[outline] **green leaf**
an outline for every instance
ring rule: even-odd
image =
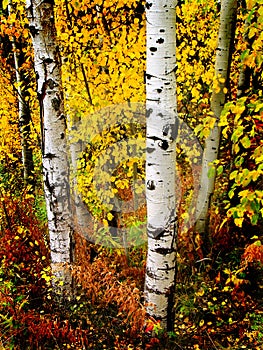
[[[241,57],[240,58],[242,62],[249,54],[249,49],[244,50],[241,54]]]
[[[263,245],[262,244],[260,240],[258,240],[254,242],[254,245],[259,246]]]
[[[254,214],[251,219],[251,221],[252,225],[256,225],[258,221],[259,216],[257,215],[259,214]]]
[[[241,126],[238,126],[236,130],[234,132],[231,138],[231,139],[233,142],[237,142],[238,139],[243,135],[244,131],[244,127],[240,125]]]
[[[251,21],[253,17],[256,10],[257,9],[253,8],[252,9],[249,14],[247,18],[247,23],[251,23]]]
[[[244,207],[248,202],[248,198],[247,197],[244,197],[241,199],[241,203]]]
[[[234,189],[231,189],[228,193],[229,198],[231,199],[234,195]]]
[[[220,165],[217,169],[217,175],[221,175],[222,174],[224,169],[222,165]]]
[[[258,212],[260,209],[260,202],[259,204],[257,200],[255,200],[251,202],[251,208],[254,212]]]
[[[251,145],[251,144],[250,140],[248,136],[244,136],[240,141],[243,147],[245,148],[249,148]]]
[[[234,171],[230,173],[229,179],[231,180],[237,177],[238,172],[239,171],[235,170]]]
[[[239,218],[239,214],[238,211],[235,210],[233,213],[233,217],[234,219]]]
[[[238,156],[235,160],[234,162],[236,166],[241,166],[242,165],[244,161],[244,157],[240,156]]]
[[[209,168],[208,173],[208,178],[213,178],[215,176],[216,170],[214,166],[213,166]]]

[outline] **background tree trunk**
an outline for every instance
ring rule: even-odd
[[[76,232],[83,235],[88,241],[92,241],[90,234],[90,227],[92,224],[92,218],[87,206],[84,202],[81,194],[78,189],[78,183],[77,179],[78,175],[78,163],[83,154],[82,154],[85,150],[85,142],[80,138],[77,142],[72,140],[72,135],[75,136],[78,131],[80,135],[82,131],[78,129],[78,125],[81,123],[81,119],[77,117],[73,117],[70,121],[69,119],[67,124],[72,125],[69,131],[69,146],[70,150],[71,170],[72,171],[71,178],[73,201],[74,199],[73,208],[73,221],[74,227]]]
[[[18,102],[19,120],[20,132],[22,155],[23,171],[23,175],[25,184],[31,185],[33,190],[34,185],[34,181],[33,176],[34,171],[33,154],[32,149],[30,146],[30,134],[31,132],[30,127],[31,117],[30,110],[25,98],[27,94],[26,87],[28,83],[20,70],[20,66],[19,62],[23,57],[23,52],[17,53],[16,50],[16,46],[13,42],[14,58],[16,74],[16,80],[18,84],[17,93],[18,91]]]
[[[34,186],[34,182],[33,175],[34,171],[33,154],[32,149],[30,146],[30,136],[31,130],[30,126],[31,118],[31,112],[28,103],[26,102],[26,98],[28,94],[27,89],[30,85],[30,78],[25,76],[25,75],[21,69],[22,65],[25,61],[24,53],[22,48],[23,44],[17,45],[14,38],[12,41],[12,47],[14,60],[15,72],[16,76],[18,100],[18,112],[19,124],[21,143],[22,159],[23,169],[23,176],[25,184],[32,186],[32,191]],[[10,14],[15,12],[11,1],[10,1],[7,8],[9,13]]]
[[[175,269],[176,251],[175,242],[177,226],[175,188],[175,153],[177,130],[178,126],[177,119],[176,86],[175,72],[176,68],[176,44],[175,40],[176,8],[176,1],[172,0],[168,1],[155,0],[146,4],[147,36],[146,98],[147,136],[146,173],[147,222],[148,240],[148,249],[145,290],[147,312],[150,316],[160,320],[163,327],[169,330],[173,329],[173,316],[175,277]]]
[[[224,91],[228,86],[231,61],[231,57],[234,41],[237,7],[237,0],[225,0],[221,1],[220,24],[218,39],[218,44],[216,53],[215,74],[215,85],[211,99],[211,109],[214,114],[215,120],[214,126],[206,140],[203,156],[200,189],[197,201],[197,220],[195,230],[201,234],[208,231],[209,219],[209,213],[211,197],[214,191],[215,180],[216,174],[212,172],[208,178],[208,173],[210,166],[209,164],[218,158],[221,131],[218,123],[226,98],[226,91]]]
[[[69,179],[69,169],[68,152],[66,138],[66,118],[64,114],[64,106],[61,76],[61,69],[59,49],[56,43],[56,32],[53,9],[53,2],[49,0],[40,2],[27,0],[27,7],[28,15],[30,22],[30,28],[33,42],[35,58],[35,68],[38,86],[38,93],[42,123],[42,143],[43,161],[44,187],[47,209],[48,223],[50,239],[51,259],[53,272],[58,281],[63,283],[62,289],[63,293],[70,293],[71,281],[71,276],[69,272],[68,265],[73,261],[73,232],[70,202]],[[58,285],[62,283],[54,283]]]
[[[241,61],[241,66],[238,84],[237,93],[237,98],[240,98],[244,96],[249,89],[250,87],[250,82],[252,74],[252,69],[246,65],[244,64],[244,60]],[[250,22],[249,24],[248,17],[245,22],[245,34],[243,35],[244,41],[245,41],[247,45],[247,49],[251,49],[254,40],[248,38],[248,34],[247,27],[248,29]]]

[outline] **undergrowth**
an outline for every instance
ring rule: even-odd
[[[255,237],[242,248],[236,248],[225,254],[217,252],[214,259],[202,259],[189,261],[185,257],[185,242],[180,246],[180,235],[178,239],[178,270],[175,303],[176,318],[174,331],[167,334],[161,328],[158,322],[147,318],[143,304],[143,295],[146,247],[130,248],[128,260],[123,250],[110,250],[89,243],[76,234],[77,260],[72,270],[75,282],[75,295],[71,299],[61,300],[52,294],[49,252],[46,241],[44,227],[35,216],[33,199],[29,196],[22,201],[6,195],[1,202],[0,285],[0,338],[3,349],[124,349],[199,349],[203,350],[220,349],[261,349],[263,345],[262,279],[263,247],[261,243],[262,237]]]

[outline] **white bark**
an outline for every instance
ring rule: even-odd
[[[208,177],[208,173],[211,163],[218,158],[221,130],[218,123],[221,113],[225,103],[226,96],[223,90],[227,85],[229,78],[231,59],[231,52],[234,39],[234,34],[236,19],[237,0],[226,0],[221,1],[220,24],[218,39],[218,44],[216,53],[215,74],[216,79],[224,79],[217,83],[220,87],[220,91],[213,90],[211,101],[211,109],[214,114],[215,120],[215,124],[209,136],[206,140],[203,156],[202,170],[200,184],[200,189],[197,202],[197,214],[196,231],[203,233],[208,231],[209,215],[210,203],[211,197],[214,191],[215,179],[215,175]]]
[[[60,64],[60,59],[58,47],[56,43],[56,33],[53,10],[53,3],[49,0],[40,2],[36,0],[28,0],[27,5],[28,17],[30,21],[30,28],[33,42],[35,59],[35,68],[37,79],[38,87],[37,87],[40,105],[40,111],[42,119],[42,144],[43,160],[44,188],[47,208],[48,224],[50,238],[51,260],[53,272],[57,279],[63,282],[62,292],[67,292],[70,290],[71,278],[67,266],[72,260],[72,230],[69,185],[69,166],[66,139],[66,119],[64,114],[64,110]]]
[[[15,65],[17,86],[18,98],[18,104],[19,124],[20,128],[21,148],[22,152],[23,174],[24,180],[26,184],[34,184],[33,177],[33,157],[32,150],[29,145],[30,133],[30,111],[25,101],[26,91],[22,88],[22,84],[24,85],[25,82],[22,75],[20,71],[18,54],[16,51],[16,46],[13,42],[14,56],[14,61]]]
[[[33,164],[33,157],[32,150],[29,145],[30,133],[30,121],[31,117],[29,108],[26,102],[27,89],[26,88],[27,84],[29,84],[29,79],[26,79],[23,73],[20,68],[20,60],[24,61],[24,54],[22,48],[18,51],[16,43],[14,38],[12,41],[12,45],[17,86],[16,88],[18,95],[18,112],[20,133],[21,143],[22,159],[23,167],[23,176],[25,184],[34,185],[33,176],[34,165]],[[11,0],[8,5],[8,11],[10,15],[14,11],[13,6]]]
[[[146,171],[147,226],[148,236],[148,250],[145,289],[146,305],[148,314],[155,318],[160,320],[164,328],[173,330],[173,301],[175,282],[175,269],[176,251],[175,242],[177,222],[175,210],[176,206],[175,189],[175,149],[178,124],[177,119],[176,86],[175,72],[176,68],[176,47],[175,36],[176,14],[176,0],[156,0],[146,3],[147,37],[146,97],[147,136]]]

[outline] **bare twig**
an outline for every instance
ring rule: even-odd
[[[214,349],[219,350],[217,346],[215,344],[207,331],[205,331],[214,348]]]
[[[93,105],[92,99],[89,86],[85,71],[84,65],[82,63],[81,66],[82,73],[84,80],[85,84],[89,99],[90,104]]]

